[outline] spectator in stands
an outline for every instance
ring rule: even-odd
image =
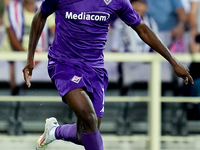
[[[172,53],[182,52],[181,53],[188,51],[185,49],[185,45],[183,36],[185,32],[185,25],[187,21],[187,16],[185,12],[182,0],[161,0],[163,1],[157,0],[148,0],[148,5],[149,5],[148,9],[148,13],[153,17],[158,25],[159,32],[159,36],[166,46],[168,46]],[[176,116],[172,118],[171,119],[171,127],[170,131],[172,135],[177,135],[177,128],[181,129],[179,128],[184,127],[178,124],[178,120],[182,119],[183,117],[179,115],[177,115],[180,111],[183,112],[183,105],[178,103],[175,103],[171,104],[166,104],[162,105],[165,106],[170,105],[171,116]],[[172,82],[171,80],[172,90],[174,95],[178,95],[180,94],[179,89],[183,86],[179,84],[179,80],[174,77],[174,74],[172,70],[171,73],[170,71]],[[186,133],[181,132],[182,135]]]
[[[147,44],[143,42],[137,34],[137,33],[132,30],[132,29],[119,19],[117,19],[114,24],[113,36],[112,49],[113,51],[118,52],[122,52],[143,53],[147,53],[152,52],[152,50]],[[128,95],[128,92],[131,85],[139,79],[145,74],[147,73],[142,71],[143,66],[150,66],[146,63],[138,62],[124,62],[119,64],[119,68],[121,76],[120,77],[120,95],[123,96]],[[130,134],[131,132],[131,120],[132,113],[129,111],[133,110],[132,107],[133,107],[133,103],[132,103],[126,102],[128,103],[123,103],[123,105],[122,106],[120,102],[120,110],[124,111],[120,111],[119,118],[117,122],[117,125],[121,128],[118,128],[117,133],[118,135],[125,134]],[[131,0],[131,3],[133,7],[138,13],[146,24],[157,34],[158,32],[157,25],[153,18],[146,12],[147,8],[147,4],[146,0]],[[137,72],[136,72],[132,70],[137,70]]]
[[[31,0],[25,0],[21,1],[17,0],[10,0],[7,8],[4,12],[4,25],[6,29],[7,34],[4,37],[0,51],[6,52],[13,51],[28,51],[28,46],[30,31],[32,20],[36,11],[40,7],[41,1]],[[52,15],[48,20],[47,24],[46,24],[40,39],[37,46],[37,52],[43,52],[48,50],[49,42],[49,33],[50,33],[54,34],[55,26],[55,17]],[[19,93],[20,85],[16,85],[15,78],[15,67],[14,62],[9,62],[10,70],[10,79],[11,95],[18,95]],[[18,118],[17,114],[19,114],[21,103],[17,102],[18,103],[13,104],[13,110],[17,110],[12,114],[14,115],[12,119],[9,120],[15,120],[10,122],[13,122],[11,123],[19,122],[19,118]],[[14,130],[10,131],[10,134],[15,134],[16,129],[12,128]]]
[[[30,29],[32,19],[36,10],[38,9],[41,2],[40,1],[30,0],[24,0],[23,2],[16,0],[11,0],[8,5],[8,9],[5,11],[4,16],[4,24],[6,28],[7,34],[3,40],[3,42],[1,47],[1,51],[27,51],[28,49],[28,45]],[[38,52],[47,51],[48,45],[49,45],[48,41],[49,35],[48,29],[54,34],[55,23],[54,22],[54,18],[50,18],[52,19],[48,19],[48,24],[45,28],[38,44],[37,50]],[[10,68],[10,86],[12,91],[12,95],[14,95],[18,94],[19,88],[15,83],[15,77],[14,62],[9,62]]]
[[[135,32],[129,27],[119,19],[117,19],[114,24],[113,36],[112,49],[114,51],[119,52],[123,52],[142,53],[147,53],[152,52],[152,49],[140,39],[136,32]],[[157,25],[153,18],[147,13],[146,14],[147,6],[146,0],[131,0],[132,5],[133,7],[139,14],[145,23],[146,24],[157,34],[158,32]],[[126,62],[122,64],[123,74],[124,78],[122,79],[124,80],[122,84],[123,89],[121,90],[120,95],[127,95],[128,89],[128,87],[134,82],[128,77],[132,71],[131,72],[131,68],[133,68],[137,67],[137,66],[142,63],[138,63]],[[134,76],[136,76],[135,74],[134,72]]]
[[[169,47],[172,42],[175,41],[180,40],[182,37],[184,32],[186,19],[186,14],[183,7],[181,0],[161,0],[163,1],[157,0],[148,0],[148,12],[155,20],[158,25],[160,39]]]
[[[191,34],[190,51],[192,53],[199,53],[200,51],[200,41],[197,41],[195,40],[197,35],[200,35],[200,7],[200,0],[190,0],[191,2],[190,22],[191,28]],[[200,96],[200,72],[198,70],[200,67],[200,63],[194,62],[192,62],[189,68],[190,68],[191,75],[194,77],[195,84],[194,85],[190,85],[189,96]],[[200,104],[199,106],[199,111],[200,109]]]
[[[185,12],[184,6],[182,2],[187,3],[183,1],[185,0],[161,0],[163,1],[157,0],[148,0],[148,12],[155,20],[158,26],[159,32],[158,34],[161,39],[166,46],[174,53],[181,52],[188,52],[187,44],[188,42],[185,43],[184,38],[185,29],[187,20],[187,16]],[[171,72],[172,76],[172,80],[174,95],[178,95],[180,86],[178,82],[178,79],[174,78],[174,75],[172,71]]]
[[[199,44],[195,42],[195,36],[196,36],[198,32],[196,26],[197,28],[197,18],[198,0],[182,0],[183,6],[187,16],[184,37],[185,51],[188,52],[199,52],[200,48]],[[176,109],[174,106],[173,109],[176,110],[172,116],[174,116],[172,122],[172,126],[176,126],[177,127],[173,129],[172,133],[180,134],[183,135],[187,135],[188,133],[188,119],[195,120],[199,120],[200,115],[199,117],[198,113],[198,105],[194,103],[176,103]],[[199,63],[184,62],[184,64],[190,68],[190,71],[192,75],[197,81],[195,81],[195,85],[187,86],[184,85],[182,81],[179,82],[180,92],[181,90],[180,95],[189,96],[198,96],[198,94],[200,90],[198,90],[198,80],[197,78],[200,77],[200,73],[196,70],[200,67]]]

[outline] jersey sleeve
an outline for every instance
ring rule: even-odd
[[[49,16],[50,15],[57,9],[58,4],[59,0],[43,0],[43,1],[40,8],[42,12],[43,13]]]
[[[133,8],[129,0],[118,0],[118,5],[120,6],[117,12],[118,16],[128,25],[131,26],[135,26],[139,25],[141,21],[141,17],[139,15]]]

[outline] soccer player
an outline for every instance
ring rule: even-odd
[[[174,69],[176,75],[183,78],[187,84],[189,79],[193,84],[193,78],[188,74],[188,69],[177,61],[172,55],[167,48],[152,31],[142,22],[140,17],[135,11],[128,0],[45,0],[34,16],[31,29],[29,45],[29,50],[26,64],[23,70],[25,80],[28,87],[31,86],[30,80],[34,66],[34,56],[36,46],[46,20],[49,15],[55,12],[56,15],[55,24],[56,22],[55,37],[53,44],[49,49],[48,58],[48,71],[51,79],[57,88],[64,103],[68,104],[70,108],[74,111],[77,117],[77,123],[73,124],[68,124],[59,126],[56,118],[50,118],[46,120],[45,129],[44,133],[37,141],[37,150],[44,150],[48,144],[54,140],[59,139],[72,142],[84,146],[86,150],[103,150],[103,144],[101,135],[99,129],[104,110],[104,97],[108,82],[107,72],[104,68],[104,59],[103,52],[110,19],[113,14],[117,13],[122,20],[136,31],[141,38],[145,42],[170,62]]]

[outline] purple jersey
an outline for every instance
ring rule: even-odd
[[[41,10],[44,14],[49,15],[55,12],[56,16],[55,23],[56,23],[55,38],[52,46],[49,50],[50,63],[54,63],[52,61],[65,62],[65,60],[80,61],[89,66],[94,67],[100,68],[104,67],[104,60],[103,51],[106,40],[106,36],[108,31],[108,27],[112,16],[117,13],[120,18],[127,24],[131,26],[136,26],[140,24],[141,20],[140,16],[136,13],[129,1],[130,0],[45,0],[41,6]]]

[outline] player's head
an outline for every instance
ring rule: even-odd
[[[146,12],[147,8],[147,0],[130,0],[131,3],[136,12],[142,17],[145,12]]]

